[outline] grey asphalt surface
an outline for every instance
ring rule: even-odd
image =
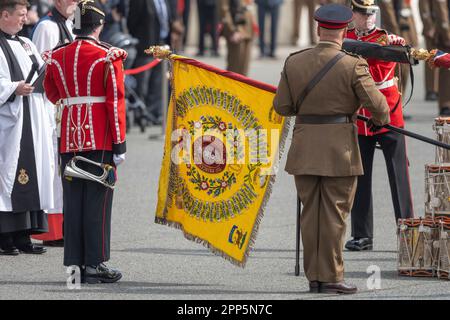
[[[123,271],[123,279],[116,284],[83,286],[80,290],[69,290],[66,286],[67,275],[62,264],[63,248],[49,248],[47,253],[41,256],[0,257],[0,299],[212,299],[450,299],[450,283],[442,280],[398,277],[396,269],[397,247],[394,217],[388,181],[383,157],[380,151],[376,152],[374,171],[375,244],[372,252],[357,253],[345,252],[346,280],[359,286],[359,294],[351,296],[315,295],[307,292],[308,283],[302,272],[300,277],[294,277],[296,202],[293,178],[280,170],[256,240],[256,244],[245,269],[241,269],[214,255],[202,246],[185,239],[179,230],[155,224],[154,219],[159,173],[163,150],[163,138],[149,140],[148,135],[161,133],[161,128],[151,128],[143,135],[134,127],[128,137],[128,150],[126,163],[119,170],[120,183],[115,193],[112,229],[112,242],[111,261],[107,264]],[[432,122],[437,113],[437,104],[424,102],[423,65],[414,68],[416,76],[416,86],[413,99],[405,111],[413,118],[407,123],[407,129],[433,138]],[[434,147],[408,138],[411,181],[416,215],[424,215],[424,164],[434,163]],[[297,48],[288,47],[279,49],[279,60],[253,60],[249,77],[276,85],[285,57]],[[369,275],[365,272],[370,265],[377,265],[381,271],[381,290],[369,290],[366,285]],[[225,64],[223,53],[221,58],[201,58],[204,62],[223,68]],[[196,52],[189,49],[190,57]]]

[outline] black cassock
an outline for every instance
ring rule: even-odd
[[[26,235],[43,233],[48,231],[47,215],[41,209],[37,176],[32,129],[30,114],[30,105],[28,97],[22,97],[23,101],[23,124],[18,163],[11,198],[13,212],[0,212],[0,245],[9,239],[19,237]],[[0,31],[0,47],[3,51],[7,61],[12,81],[20,81],[24,80],[22,72],[17,60],[7,40],[15,40],[24,43],[19,37],[13,37]],[[36,57],[31,53],[30,58],[34,64],[38,64]],[[8,102],[14,101],[17,97],[13,94],[8,100]]]

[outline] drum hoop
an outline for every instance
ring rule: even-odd
[[[411,228],[415,228],[420,226],[421,224],[425,226],[438,228],[439,226],[437,219],[434,220],[430,217],[426,217],[423,219],[417,219],[419,218],[411,219],[400,219],[399,223],[399,227],[402,224],[407,226]],[[450,227],[450,220],[448,221],[449,225],[449,229]],[[446,222],[444,222],[444,225],[446,225]]]
[[[449,165],[441,165],[443,164],[436,165],[434,164],[430,165],[428,164],[425,166],[428,173],[446,173],[446,172],[450,173],[450,163],[447,164]]]
[[[436,118],[435,119],[435,125],[450,125],[450,117],[438,117]]]

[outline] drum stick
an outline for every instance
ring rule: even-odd
[[[427,143],[449,150],[450,150],[450,145],[430,138],[426,137],[410,131],[394,126],[388,124],[383,126],[382,127],[398,133],[407,136],[421,141]],[[357,119],[366,122],[370,119],[369,118],[358,114]]]

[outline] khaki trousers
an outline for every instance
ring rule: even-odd
[[[427,92],[433,92],[437,93],[439,89],[439,68],[436,68],[432,69],[426,64],[424,64],[425,72],[426,93]],[[431,50],[436,48],[437,47],[434,40],[427,37],[425,37],[427,50]]]
[[[252,39],[243,40],[239,43],[233,43],[227,39],[227,46],[228,50],[227,57],[227,70],[243,75],[247,75],[249,70],[249,66],[251,57],[252,47]]]
[[[351,210],[356,192],[357,180],[357,176],[347,177],[327,177],[319,176],[297,175],[295,178],[296,188],[303,205],[303,209],[301,217],[301,231],[303,244],[304,260],[304,268],[306,276],[309,281],[334,282],[332,283],[343,281],[344,277],[344,266],[342,254],[346,227],[346,220]]]
[[[294,16],[293,23],[293,35],[291,41],[294,46],[296,44],[300,36],[300,27],[302,8],[303,6],[307,6],[308,10],[310,44],[314,44],[317,43],[316,32],[317,25],[314,19],[314,13],[316,9],[317,4],[317,0],[294,0],[294,8],[293,12]]]

